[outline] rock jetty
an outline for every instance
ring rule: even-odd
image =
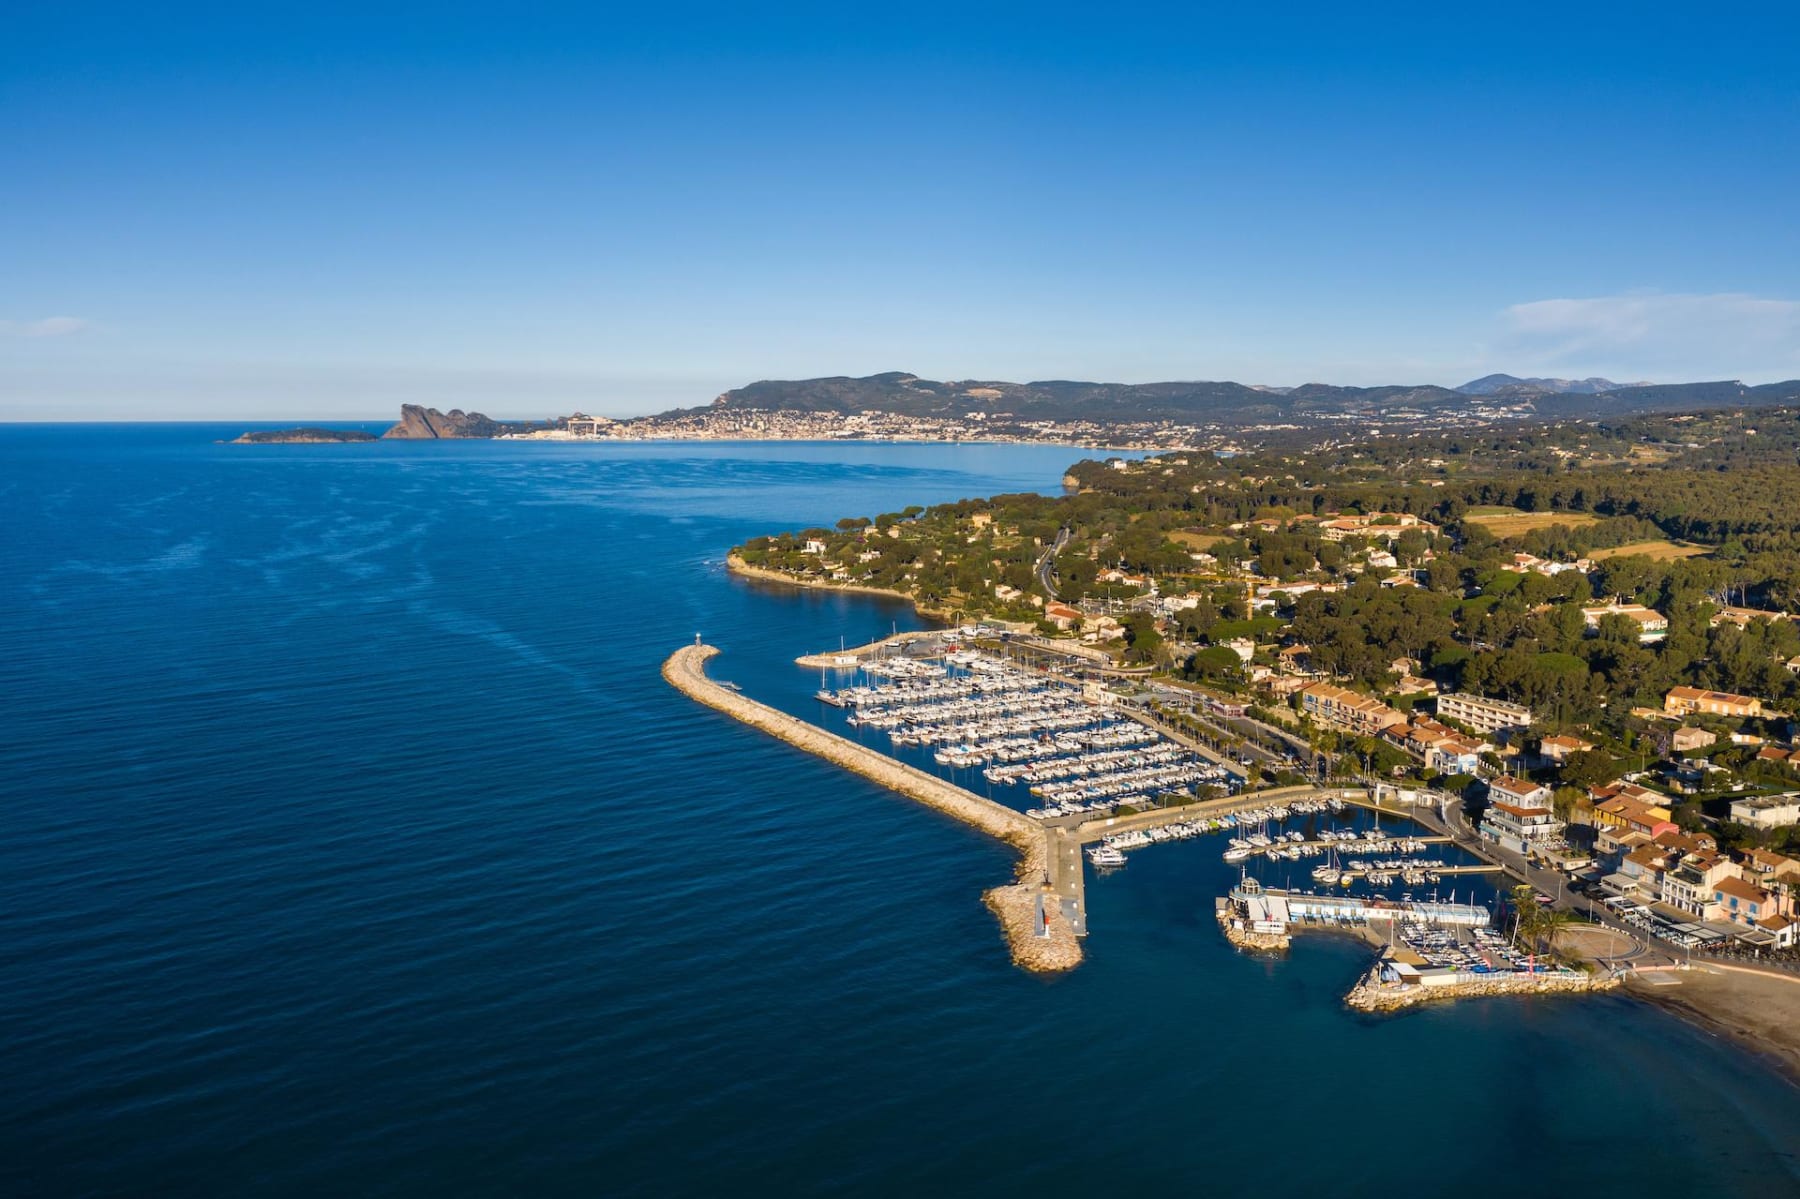
[[[1576,994],[1614,989],[1620,985],[1617,978],[1586,973],[1500,974],[1477,976],[1450,985],[1432,986],[1385,983],[1381,981],[1381,966],[1377,963],[1346,996],[1346,1005],[1355,1010],[1369,1012],[1393,1012],[1424,1003],[1465,998],[1512,995]]]
[[[1020,854],[1015,883],[991,888],[983,900],[998,919],[1014,962],[1024,969],[1040,972],[1064,971],[1078,965],[1083,955],[1078,940],[1054,898],[1046,893],[1047,849],[1044,832],[1023,814],[756,701],[709,679],[704,664],[719,652],[715,647],[696,644],[676,651],[662,666],[663,679],[687,696],[770,735],[860,775],[1012,845]]]

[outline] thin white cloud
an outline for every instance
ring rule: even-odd
[[[1792,377],[1800,368],[1800,302],[1734,293],[1710,294],[1648,293],[1578,299],[1549,299],[1514,305],[1501,312],[1500,355],[1531,370],[1613,374],[1670,379]]]
[[[89,322],[82,318],[66,316],[53,316],[27,321],[0,320],[0,336],[24,338],[49,338],[66,336],[80,332],[89,327]]]

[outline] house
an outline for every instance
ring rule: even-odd
[[[1719,888],[1728,881],[1737,881],[1736,865],[1722,856],[1708,851],[1685,854],[1663,873],[1659,897],[1660,901],[1694,918],[1705,921],[1719,918],[1721,907]]]
[[[1466,736],[1454,735],[1432,745],[1425,756],[1427,766],[1444,774],[1476,775],[1480,768],[1480,754],[1492,749],[1491,745]]]
[[[1597,606],[1584,606],[1581,610],[1589,630],[1595,630],[1603,618],[1610,616],[1622,616],[1637,623],[1639,641],[1646,643],[1660,641],[1666,636],[1669,625],[1667,618],[1653,609],[1634,603],[1623,603],[1616,599],[1606,604]]]
[[[1595,749],[1595,744],[1570,735],[1561,734],[1543,737],[1540,742],[1540,755],[1548,761],[1559,764],[1566,760],[1569,755],[1576,752],[1589,751]]]
[[[1662,796],[1631,783],[1616,786],[1591,789],[1589,793],[1591,803],[1590,821],[1598,829],[1637,833],[1652,839],[1662,834],[1678,832],[1678,826],[1673,822],[1671,810],[1661,802]]]
[[[1748,851],[1740,865],[1744,874],[1766,888],[1776,885],[1800,886],[1800,862],[1776,852],[1762,849],[1753,849]]]
[[[1510,776],[1499,776],[1488,783],[1488,807],[1477,829],[1484,839],[1518,853],[1530,854],[1564,847],[1564,822],[1555,816],[1552,793],[1549,788]]]
[[[1391,541],[1407,530],[1414,530],[1430,535],[1438,532],[1437,526],[1409,513],[1384,513],[1379,512],[1362,515],[1344,516],[1320,523],[1320,536],[1326,540],[1339,541],[1351,535],[1375,536]]]
[[[1123,625],[1115,618],[1109,615],[1084,616],[1081,623],[1083,640],[1091,641],[1121,639],[1124,635]]]
[[[1550,576],[1573,570],[1587,573],[1593,569],[1593,563],[1588,559],[1583,558],[1571,563],[1556,562],[1543,559],[1531,554],[1522,552],[1513,554],[1513,563],[1502,568],[1517,573],[1538,573]]]
[[[827,551],[827,544],[823,540],[817,539],[809,539],[804,543],[803,552],[808,554],[821,555]]]
[[[1395,694],[1404,696],[1417,694],[1430,695],[1436,695],[1439,689],[1437,684],[1432,680],[1408,674],[1403,676],[1393,690]]]
[[[1678,752],[1686,752],[1712,745],[1717,740],[1716,735],[1706,730],[1693,726],[1683,725],[1672,734],[1670,744],[1672,749]]]
[[[1454,720],[1480,732],[1494,732],[1514,728],[1524,729],[1532,723],[1532,713],[1530,707],[1465,693],[1451,693],[1439,696],[1436,702],[1436,712],[1440,719]]]
[[[1718,608],[1710,618],[1709,623],[1712,628],[1729,623],[1745,629],[1754,620],[1774,621],[1791,619],[1790,614],[1784,612],[1759,610],[1726,605]]]
[[[1719,918],[1734,924],[1755,925],[1764,919],[1779,915],[1774,896],[1755,884],[1739,877],[1729,876],[1714,884],[1714,900]]]
[[[1324,724],[1360,735],[1372,735],[1392,726],[1407,723],[1403,714],[1371,697],[1326,683],[1313,683],[1300,691],[1302,711]]]
[[[1283,674],[1307,674],[1312,672],[1311,647],[1301,644],[1284,647],[1276,654],[1276,670]]]
[[[1779,914],[1758,920],[1756,928],[1769,935],[1771,948],[1791,948],[1800,942],[1800,923],[1793,915]]]
[[[1061,630],[1066,631],[1081,624],[1084,617],[1080,611],[1063,603],[1046,603],[1044,610],[1044,618]]]
[[[1735,800],[1730,804],[1730,820],[1760,829],[1769,830],[1790,826],[1800,822],[1800,794],[1786,794]]]
[[[1664,714],[1682,717],[1699,714],[1736,718],[1759,717],[1763,715],[1761,700],[1756,697],[1678,686],[1671,689],[1665,696]]]
[[[1249,638],[1236,638],[1225,641],[1223,646],[1231,650],[1245,663],[1249,663],[1254,656],[1255,650],[1255,642]]]

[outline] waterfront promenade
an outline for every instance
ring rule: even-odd
[[[982,898],[1000,922],[1015,963],[1031,971],[1058,971],[1073,968],[1083,958],[1075,927],[1061,905],[1046,896],[1050,857],[1045,830],[1021,813],[747,697],[708,678],[704,664],[720,651],[700,643],[677,650],[663,664],[662,677],[684,695],[787,743],[858,774],[1012,845],[1021,854],[1015,883],[990,889]]]

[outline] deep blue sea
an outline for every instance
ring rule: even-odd
[[[728,578],[722,555],[744,536],[959,497],[1056,486],[1074,452],[1058,448],[736,444],[572,445],[492,442],[250,447],[213,444],[238,426],[0,427],[0,1193],[11,1195],[648,1195],[790,1194],[1507,1196],[1793,1194],[1800,1185],[1800,1094],[1753,1057],[1626,998],[1469,1003],[1388,1019],[1357,1018],[1339,1004],[1367,951],[1335,938],[1304,939],[1284,961],[1239,957],[1209,916],[1231,874],[1214,839],[1157,846],[1091,886],[1088,962],[1048,981],[1012,968],[979,892],[1009,875],[1012,853],[966,829],[691,703],[660,682],[659,661],[699,631],[725,651],[714,669],[756,697],[814,717],[817,677],[791,666],[793,655],[918,624],[907,609],[878,599],[797,595]]]

